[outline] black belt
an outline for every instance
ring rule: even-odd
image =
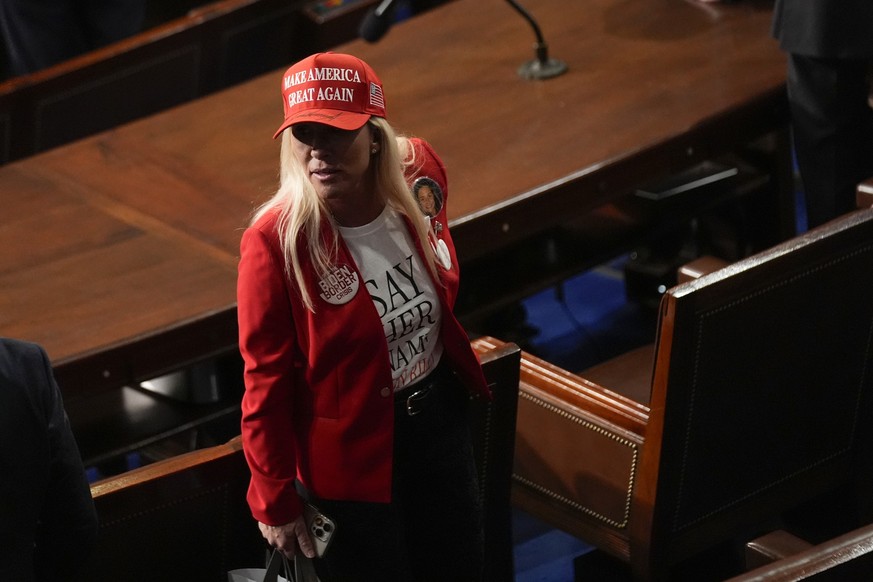
[[[396,411],[403,410],[410,416],[415,416],[423,411],[428,397],[437,387],[437,386],[451,371],[449,366],[442,358],[437,367],[423,379],[411,384],[394,393]]]

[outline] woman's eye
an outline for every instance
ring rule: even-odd
[[[358,132],[354,130],[344,130],[321,124],[307,123],[301,123],[292,126],[291,129],[294,137],[300,142],[308,146],[314,146],[317,141],[322,147],[329,144],[334,145],[352,141]]]
[[[295,138],[302,142],[307,143],[312,139],[313,132],[312,128],[304,124],[300,124],[292,126],[292,131]]]

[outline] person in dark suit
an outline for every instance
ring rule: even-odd
[[[21,582],[64,581],[71,580],[96,541],[97,516],[81,459],[47,355],[39,345],[0,337],[0,580]]]
[[[805,194],[808,226],[813,227],[854,209],[857,184],[873,175],[873,111],[870,106],[870,70],[873,59],[873,0],[775,0],[772,34],[788,54],[788,94],[797,163]]]

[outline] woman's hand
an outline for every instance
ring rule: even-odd
[[[314,546],[309,536],[303,515],[293,521],[287,524],[279,526],[272,526],[259,522],[259,528],[263,536],[269,545],[282,551],[287,558],[293,558],[299,546],[305,556],[309,558],[315,558],[315,552]]]

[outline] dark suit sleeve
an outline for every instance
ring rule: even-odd
[[[772,35],[778,40],[782,49],[787,52],[799,55],[822,58],[835,58],[868,59],[873,58],[873,2],[869,0],[775,0]]]
[[[36,535],[36,550],[35,561],[37,572],[37,580],[68,580],[89,555],[96,540],[97,528],[97,516],[82,462],[63,404],[62,397],[45,352],[40,347],[39,356],[32,369],[34,381],[49,389],[43,390],[50,458],[49,481]]]

